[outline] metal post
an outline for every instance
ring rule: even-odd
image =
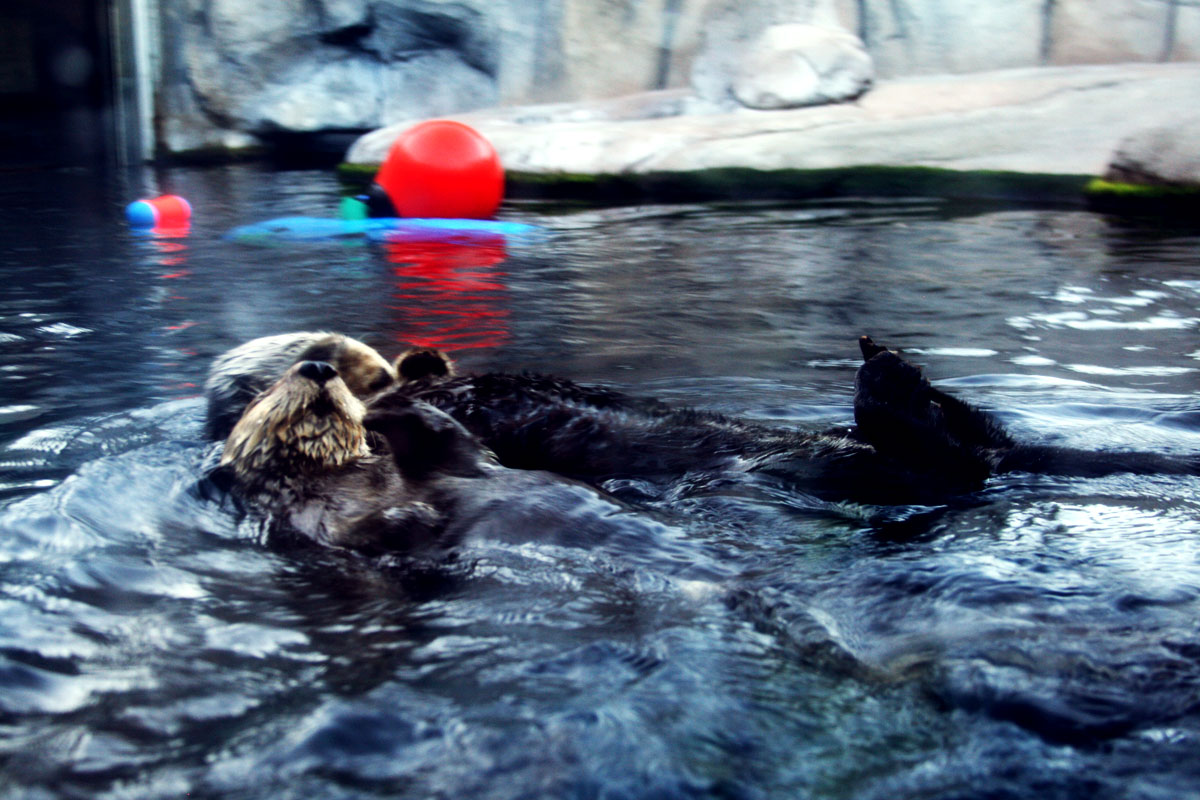
[[[142,162],[153,157],[157,147],[154,124],[155,96],[158,80],[160,51],[158,0],[114,0],[111,6],[115,120],[116,151],[119,162],[125,165]]]

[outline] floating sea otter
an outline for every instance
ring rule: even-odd
[[[288,368],[282,378],[252,401],[228,435],[220,462],[239,498],[286,529],[324,544],[363,549],[386,543],[397,549],[406,542],[428,539],[440,524],[436,513],[409,486],[388,453],[373,453],[368,446],[364,420],[367,408],[355,397],[334,367],[325,362],[303,361]]]
[[[458,545],[475,537],[595,544],[619,530],[651,537],[662,525],[632,514],[589,487],[546,472],[507,469],[497,463],[493,454],[453,418],[423,402],[393,396],[385,408],[369,409],[353,394],[332,364],[305,360],[294,365],[246,408],[225,442],[219,466],[223,480],[245,506],[267,519],[271,532],[301,536],[325,545],[376,554]]]
[[[444,411],[472,432],[507,467],[546,470],[595,484],[612,477],[671,479],[698,472],[731,471],[772,473],[819,497],[878,503],[934,502],[980,489],[990,475],[1019,470],[1091,477],[1118,472],[1196,474],[1199,459],[1133,452],[1092,452],[1015,442],[993,416],[932,387],[917,368],[864,336],[859,342],[864,359],[855,381],[855,429],[846,433],[801,432],[697,410],[673,408],[660,402],[547,376],[493,373],[455,376],[447,358],[429,350],[400,357],[395,368],[401,379],[367,399],[376,414],[418,399]]]
[[[856,428],[842,433],[807,433],[690,409],[676,409],[657,401],[544,376],[490,373],[453,377],[448,367],[431,367],[425,377],[401,355],[396,368],[407,377],[370,400],[373,407],[385,407],[392,397],[416,398],[433,404],[457,419],[496,452],[502,464],[518,467],[546,469],[587,480],[615,476],[670,477],[697,470],[732,469],[780,474],[822,497],[880,503],[926,502],[981,489],[986,479],[999,473],[1026,472],[1092,477],[1124,472],[1147,474],[1194,474],[1200,471],[1200,459],[1139,452],[1090,451],[1015,442],[994,416],[933,387],[917,368],[865,336],[858,340],[864,361],[855,378],[854,408]],[[430,354],[422,351],[420,364],[430,364]]]

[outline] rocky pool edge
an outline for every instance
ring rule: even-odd
[[[959,170],[919,166],[865,165],[833,168],[764,170],[744,167],[731,167],[629,174],[595,173],[554,173],[511,171],[506,172],[506,201],[542,201],[566,205],[599,206],[653,203],[726,202],[792,202],[860,197],[887,198],[928,198],[964,202],[1080,207],[1117,211],[1185,214],[1200,211],[1200,187],[1147,185],[1112,181],[1093,175],[1054,174],[993,170]],[[349,192],[365,192],[380,165],[343,162],[337,167],[338,178]]]

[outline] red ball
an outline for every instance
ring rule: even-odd
[[[419,218],[460,218],[487,219],[493,216],[503,197],[504,172],[494,147],[479,133],[467,125],[449,120],[433,120],[420,123],[402,133],[393,144],[375,180],[386,192],[399,216]]]
[[[149,201],[158,212],[157,226],[165,228],[176,228],[187,224],[190,219],[192,212],[191,207],[187,200],[177,195],[166,194]]]

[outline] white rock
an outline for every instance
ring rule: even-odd
[[[923,76],[881,82],[855,104],[841,103],[770,112],[750,111],[638,119],[608,119],[582,114],[588,121],[570,122],[571,115],[560,105],[553,114],[541,114],[535,109],[507,109],[454,116],[477,129],[494,144],[506,169],[542,174],[573,173],[630,175],[737,167],[763,170],[836,168],[863,166],[914,166],[1086,176],[1102,174],[1122,138],[1144,127],[1173,125],[1180,108],[1200,108],[1200,63],[1017,69],[957,76]],[[348,152],[349,162],[380,163],[392,141],[412,121],[363,136]]]
[[[161,119],[166,151],[225,142],[231,130],[249,137],[286,130],[296,133],[342,130],[487,107],[589,101],[663,89],[692,89],[689,111],[736,108],[735,93],[757,107],[789,107],[810,98],[852,96],[857,79],[850,69],[833,79],[846,49],[809,48],[807,59],[781,54],[776,62],[750,46],[766,29],[800,22],[855,32],[871,57],[875,79],[1061,64],[1200,60],[1200,4],[1195,0],[696,0],[310,0],[177,0],[159,4],[166,40],[162,53]]]
[[[733,95],[742,105],[757,109],[785,109],[853,99],[863,93],[870,85],[873,78],[873,61],[858,37],[839,29],[803,24],[774,25],[765,30],[745,53],[731,87]]]

